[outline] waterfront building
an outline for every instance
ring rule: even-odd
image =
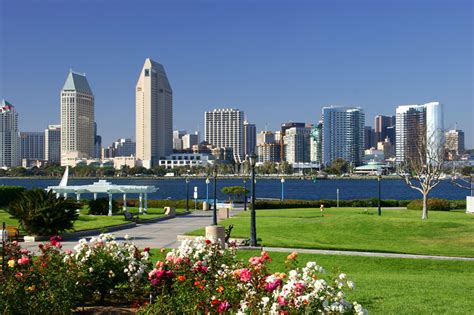
[[[459,157],[463,154],[464,154],[465,148],[465,143],[464,145],[465,138],[464,133],[462,130],[456,129],[452,129],[454,130],[450,130],[445,133],[445,145],[447,152],[448,150],[449,158],[453,160],[458,158]]]
[[[322,164],[322,130],[323,126],[322,121],[312,126],[310,136],[310,160],[313,164],[314,163]]]
[[[246,156],[256,152],[256,126],[255,124],[251,124],[247,121],[244,121],[243,125],[244,131],[243,130],[244,140],[244,156]]]
[[[89,158],[95,156],[94,110],[94,96],[86,78],[85,74],[76,73],[71,70],[61,91],[60,101],[61,105],[60,115],[61,117],[61,165],[65,166],[72,156],[79,156]]]
[[[136,86],[136,156],[143,167],[148,168],[158,165],[158,161],[173,152],[173,93],[164,68],[161,64],[147,58],[140,73]]]
[[[43,132],[20,132],[21,154],[21,159],[32,160],[43,160],[45,155],[44,149],[45,147],[45,138]]]
[[[205,112],[205,141],[217,148],[225,148],[223,149],[231,148],[234,156],[233,159],[237,162],[244,160],[244,141],[243,122],[244,112],[237,109],[222,108],[220,109],[215,109],[212,111]]]
[[[387,132],[387,128],[395,126],[396,122],[396,118],[395,116],[391,116],[377,115],[374,119],[374,126],[375,138],[376,138],[374,142],[379,142],[384,141],[387,136],[388,136]],[[389,137],[392,144],[394,139],[393,139]]]
[[[370,126],[365,126],[364,129],[364,148],[365,150],[368,149],[375,147],[376,145],[377,140],[375,130]]]
[[[436,155],[441,154],[441,149],[444,143],[443,120],[443,107],[441,103],[437,102],[431,102],[420,105],[406,105],[398,106],[396,110],[396,161],[399,163],[405,162],[410,159],[416,159],[420,150],[431,156],[432,158],[436,158]]]
[[[186,134],[182,136],[182,150],[191,150],[193,146],[198,144],[198,135],[196,134]]]
[[[280,144],[276,142],[263,142],[265,143],[258,144],[257,146],[257,150],[258,162],[260,163],[267,162],[279,162],[280,160]]]
[[[14,106],[4,99],[0,105],[0,167],[15,167],[20,165],[20,146],[18,126],[18,114]]]
[[[287,130],[294,127],[300,128],[304,128],[305,127],[305,123],[295,122],[287,122],[289,123],[285,123],[281,124],[281,128],[279,133],[278,135],[276,134],[275,140],[280,142],[280,161],[285,161],[286,154],[285,152],[285,148],[284,137],[286,133]]]
[[[285,131],[284,141],[285,159],[288,163],[297,163],[301,162],[305,163],[310,161],[310,138],[311,128],[303,127],[293,127],[286,130]]]
[[[50,163],[61,163],[61,125],[48,125],[48,128],[44,132],[44,160]]]
[[[168,169],[172,169],[176,167],[182,167],[205,166],[213,161],[214,159],[212,155],[203,153],[174,153],[163,159],[159,159],[159,166],[163,166]]]
[[[360,165],[362,161],[364,145],[364,137],[365,115],[363,111],[360,107],[348,107],[330,106],[322,108],[323,129],[322,141],[323,159],[323,165],[329,166],[334,159],[341,158],[355,165]]]

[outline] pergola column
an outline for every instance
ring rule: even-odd
[[[144,214],[147,214],[147,193],[144,193]]]
[[[108,216],[112,216],[112,193],[110,193],[108,194],[109,198],[109,205],[108,212]]]
[[[139,214],[142,214],[143,211],[142,206],[142,193],[139,193]]]
[[[81,194],[78,192],[76,192],[76,199],[79,203],[80,202]]]
[[[127,212],[127,202],[126,193],[124,193],[123,196],[123,212]]]
[[[97,193],[94,193],[93,195],[93,199],[96,200],[97,200]]]
[[[69,194],[65,193],[63,195],[66,200],[68,196],[68,195]]]

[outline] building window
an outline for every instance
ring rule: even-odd
[[[150,74],[149,69],[145,69],[145,77],[149,77]]]

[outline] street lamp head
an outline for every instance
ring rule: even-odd
[[[285,181],[284,177],[281,178],[281,183],[283,184]]]
[[[249,161],[252,168],[254,168],[256,164],[257,159],[257,155],[253,152],[252,152],[249,157]]]
[[[189,178],[187,177],[186,176],[185,182],[188,183],[190,182]]]
[[[211,183],[210,182],[209,178],[206,178],[205,183],[207,184]]]

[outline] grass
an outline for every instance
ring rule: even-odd
[[[78,219],[74,225],[74,231],[79,231],[95,229],[99,229],[130,223],[130,221],[125,220],[123,214],[117,213],[110,217],[101,215],[87,215],[87,209],[82,209]],[[164,217],[164,208],[148,208],[148,214],[139,216],[140,221],[145,221],[157,218]],[[4,210],[0,208],[0,224],[4,222],[8,225],[18,226],[19,222],[13,218]],[[128,211],[134,214],[138,214],[138,208],[134,207],[128,207]],[[185,209],[176,209],[177,216],[178,215],[185,213]]]
[[[352,208],[327,208],[322,216],[319,209],[297,209],[263,210],[257,211],[257,236],[263,246],[366,251],[440,255],[474,257],[474,216],[466,214],[463,210],[446,212],[440,211],[430,211],[428,220],[422,222],[420,211],[404,210],[383,210],[382,216],[378,216],[375,208]],[[233,224],[232,237],[243,238],[249,238],[249,212],[243,212],[236,216],[219,223],[225,226]],[[189,233],[191,235],[204,235],[204,230],[200,229]]]
[[[474,262],[389,258],[326,255],[306,254],[299,254],[297,259],[301,267],[309,261],[315,261],[326,269],[327,275],[333,274],[337,271],[346,273],[356,284],[356,290],[347,292],[349,301],[357,301],[367,308],[370,314],[466,314],[474,310],[474,299],[467,298],[474,285]],[[288,254],[273,252],[269,254],[273,260],[269,266],[271,272],[280,271],[286,271],[284,262]],[[260,255],[258,251],[238,251],[238,257],[245,260],[252,256]],[[155,249],[151,251],[155,260],[163,259],[164,254]]]

